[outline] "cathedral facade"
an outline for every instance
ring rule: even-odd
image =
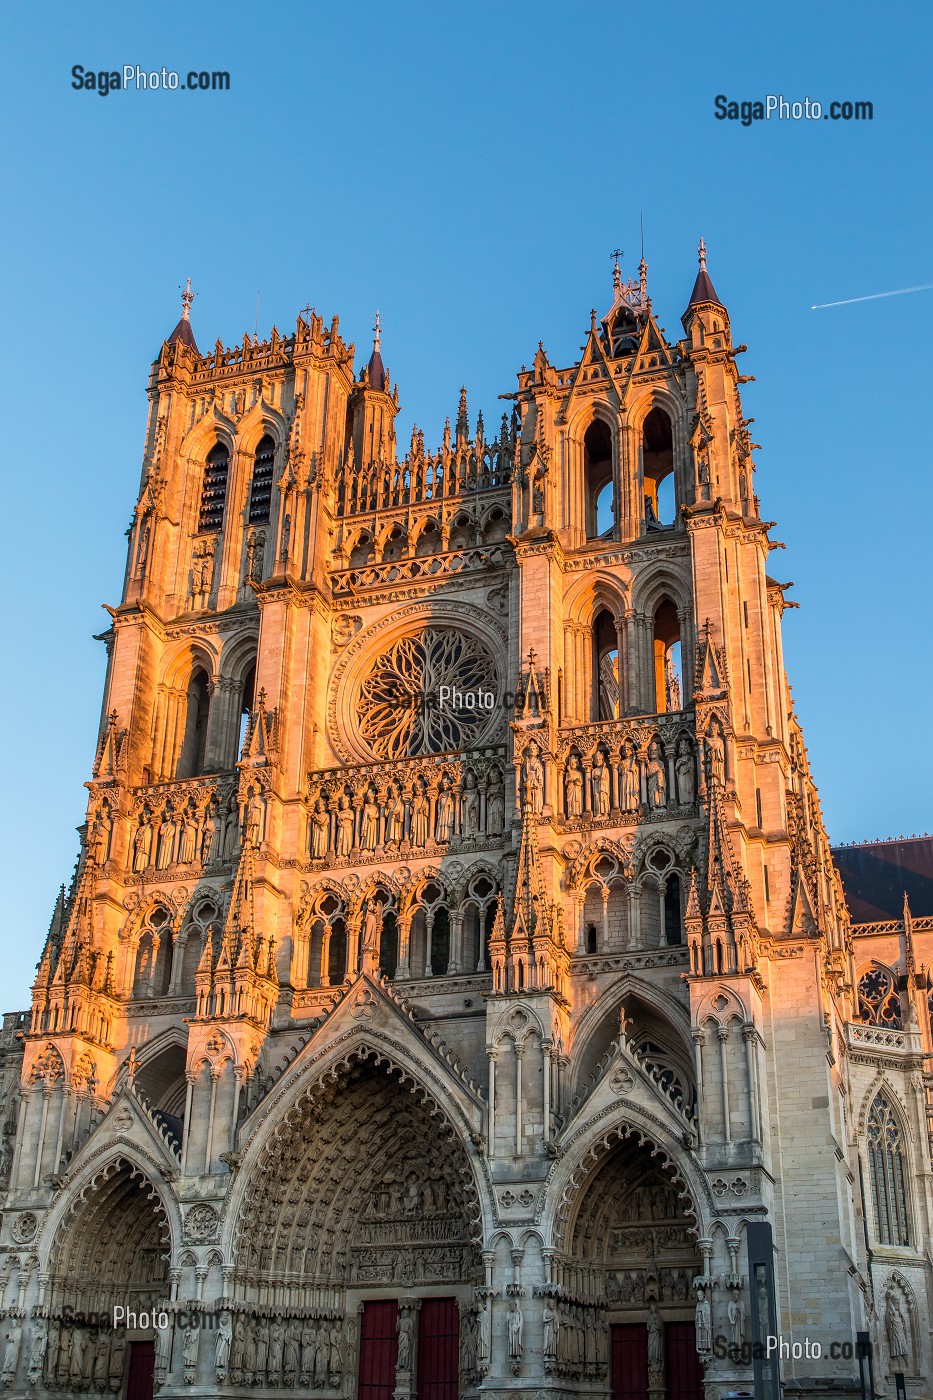
[[[416,429],[404,457],[395,444],[399,400],[376,341],[368,363],[309,307],[290,335],[199,352],[188,308],[152,366],[142,474],[120,604],[109,609],[105,695],[76,872],[57,904],[27,1011],[3,1019],[0,1387],[12,1396],[259,1396],[281,1391],[333,1400],[454,1400],[460,1396],[669,1400],[858,1391],[869,1364],[878,1393],[931,1394],[930,1005],[933,909],[853,923],[827,838],[781,659],[786,587],[768,573],[772,522],[761,519],[736,346],[701,247],[700,269],[675,341],[656,324],[645,278],[615,276],[610,311],[592,318],[580,359],[559,369],[540,346],[496,429],[471,421],[465,392],[436,452]]]

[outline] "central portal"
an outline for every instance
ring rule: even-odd
[[[393,1400],[399,1388],[408,1388],[422,1400],[457,1400],[459,1376],[459,1340],[460,1316],[457,1301],[453,1296],[418,1300],[379,1299],[363,1302],[361,1318],[357,1400]]]

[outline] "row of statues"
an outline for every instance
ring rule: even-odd
[[[127,1345],[125,1335],[120,1331],[91,1328],[64,1318],[37,1316],[28,1321],[26,1375],[29,1386],[38,1386],[44,1378],[53,1386],[75,1390],[117,1391],[122,1383]],[[7,1319],[0,1370],[0,1383],[7,1389],[12,1387],[20,1362],[24,1339],[24,1322],[22,1316],[14,1313]]]
[[[150,869],[162,871],[173,865],[207,865],[235,860],[243,842],[257,847],[265,837],[265,799],[251,788],[243,803],[234,792],[222,806],[213,800],[202,813],[190,803],[176,810],[169,805],[160,816],[144,808],[133,836],[131,860],[134,873],[141,874]],[[97,864],[101,851],[89,839],[89,851]]]
[[[649,811],[665,810],[670,805],[692,808],[697,792],[695,755],[690,741],[684,735],[679,741],[673,763],[669,764],[664,745],[657,737],[651,741],[644,760],[640,759],[634,744],[625,742],[616,761],[599,747],[588,762],[572,752],[567,759],[563,774],[563,811],[568,821],[590,816],[596,819],[608,818],[612,812],[631,813],[645,805]],[[545,770],[539,746],[533,741],[525,752],[522,775],[523,810],[535,815],[541,815],[544,802]]]
[[[259,1316],[237,1312],[225,1328],[218,1329],[214,1344],[214,1363],[219,1383],[228,1376],[233,1384],[312,1387],[316,1389],[339,1386],[346,1362],[347,1348],[355,1345],[355,1321],[332,1316],[319,1317]]]
[[[343,860],[355,853],[427,848],[429,841],[442,846],[457,837],[468,841],[484,836],[500,836],[505,824],[505,793],[502,775],[494,769],[487,783],[480,784],[472,771],[467,771],[459,787],[446,775],[435,785],[417,777],[408,791],[392,783],[382,793],[371,787],[353,802],[348,792],[319,795],[313,801],[309,821],[309,849],[312,860],[322,860],[331,855]]]

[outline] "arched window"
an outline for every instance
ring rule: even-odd
[[[620,718],[620,676],[618,642],[615,621],[607,609],[602,609],[597,615],[594,625],[594,672],[596,679],[597,702],[595,719],[603,720]]]
[[[397,970],[399,942],[397,918],[394,910],[388,909],[383,916],[379,948],[379,969],[387,978],[394,978]]]
[[[155,906],[148,915],[139,938],[132,995],[134,999],[161,996],[168,992],[171,978],[172,946],[172,931],[168,912],[163,906]]]
[[[676,498],[674,488],[673,439],[671,420],[662,409],[655,407],[646,416],[643,427],[642,440],[645,522],[647,529],[669,528],[676,520]]]
[[[683,708],[681,669],[680,624],[676,608],[669,599],[664,599],[656,608],[653,621],[655,690],[655,713],[677,712]]]
[[[249,524],[262,524],[269,523],[274,469],[275,445],[272,438],[266,434],[260,441],[256,448],[251,483],[248,519]]]
[[[187,692],[185,731],[176,774],[178,778],[196,777],[204,772],[210,701],[210,681],[205,671],[199,668],[192,675]]]
[[[893,976],[887,968],[875,966],[864,973],[858,982],[858,1011],[861,1019],[875,1025],[897,1029],[901,1028],[901,1007]]]
[[[237,750],[237,758],[241,757],[246,737],[250,715],[254,702],[255,680],[255,664],[253,664],[244,678],[241,695],[240,716]]]
[[[867,1134],[872,1198],[877,1236],[880,1243],[890,1245],[909,1245],[905,1166],[900,1128],[889,1100],[881,1093],[874,1100],[868,1117]]]
[[[596,419],[588,428],[584,437],[584,472],[585,530],[587,539],[613,538],[615,525],[615,507],[612,456],[612,438],[608,424]]]
[[[219,533],[223,526],[229,466],[229,451],[223,444],[218,443],[208,455],[203,476],[198,525],[199,533]]]
[[[681,887],[679,877],[675,874],[671,874],[667,880],[664,893],[664,928],[665,942],[670,946],[677,946],[683,943],[681,916]]]

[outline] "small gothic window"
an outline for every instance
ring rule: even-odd
[[[236,759],[241,757],[246,739],[251,714],[254,704],[255,680],[255,664],[253,664],[244,678],[242,686]]]
[[[858,1009],[860,1018],[872,1024],[897,1029],[901,1028],[901,1007],[893,976],[887,968],[873,967],[860,978],[858,986]]]
[[[678,946],[683,942],[681,919],[681,889],[679,877],[675,874],[671,874],[667,879],[664,904],[665,940],[669,946]]]
[[[597,712],[594,718],[599,720],[616,719],[620,717],[620,680],[618,643],[615,622],[608,610],[602,609],[595,620],[594,629],[594,660],[596,672]]]
[[[267,435],[262,438],[256,449],[251,484],[248,520],[250,524],[262,524],[269,523],[273,480],[275,446],[272,438]]]
[[[205,770],[207,733],[210,708],[210,682],[206,673],[199,669],[192,676],[187,690],[185,727],[183,741],[176,774],[177,779],[200,776]]]
[[[229,454],[225,445],[218,443],[208,455],[203,476],[198,526],[199,533],[218,533],[223,526],[229,464]]]
[[[585,532],[588,539],[612,538],[615,522],[615,510],[612,453],[612,438],[608,424],[596,419],[588,428],[584,437]]]
[[[871,1180],[872,1199],[878,1240],[883,1244],[905,1246],[909,1243],[905,1167],[900,1128],[891,1106],[884,1094],[879,1094],[873,1102],[868,1118],[867,1135]]]

